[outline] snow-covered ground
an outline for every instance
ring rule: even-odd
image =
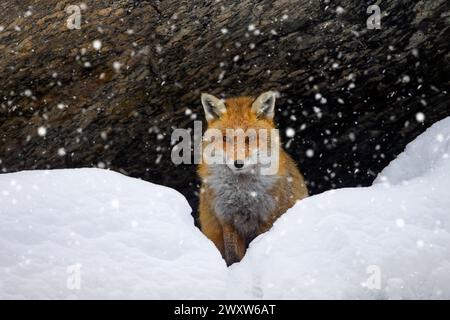
[[[227,268],[213,244],[194,227],[189,205],[181,194],[171,189],[134,179],[109,171],[93,169],[34,171],[0,175],[0,298],[275,298],[369,299],[374,298],[450,299],[450,117],[435,124],[407,147],[405,151],[384,170],[371,187],[339,189],[311,197],[299,203],[279,219],[270,231],[255,239],[242,262]]]
[[[178,298],[204,298],[215,297],[224,288],[226,269],[217,250],[193,225],[191,209],[183,196],[173,189],[130,178],[115,172],[97,169],[75,169],[71,170],[33,171],[0,175],[0,298]],[[80,279],[80,289],[77,291],[77,275]]]

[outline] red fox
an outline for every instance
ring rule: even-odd
[[[200,229],[216,246],[221,253],[228,266],[242,259],[250,242],[257,236],[271,228],[275,220],[298,201],[308,196],[308,191],[302,175],[297,168],[295,163],[285,151],[277,145],[278,161],[276,169],[273,174],[262,174],[262,165],[257,156],[261,153],[261,146],[265,143],[274,145],[270,135],[265,136],[258,133],[254,144],[246,135],[243,145],[234,143],[236,138],[229,135],[230,129],[246,131],[252,129],[258,130],[263,129],[273,132],[275,125],[273,121],[275,109],[276,92],[268,91],[256,98],[248,97],[239,97],[222,100],[206,93],[202,94],[201,99],[209,129],[220,131],[224,140],[216,141],[221,143],[219,151],[224,161],[220,163],[207,163],[203,160],[197,169],[202,182],[200,193],[199,214]],[[204,139],[203,147],[215,142]],[[277,130],[275,138],[279,138]]]

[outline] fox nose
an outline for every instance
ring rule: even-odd
[[[235,160],[234,163],[235,168],[239,169],[243,168],[244,164],[245,163],[241,160]]]

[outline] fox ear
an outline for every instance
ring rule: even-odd
[[[222,114],[226,112],[226,107],[224,101],[212,95],[206,93],[202,93],[201,96],[201,101],[204,109],[205,115],[207,120],[210,121],[214,119],[218,119],[221,115]]]
[[[274,111],[276,98],[278,94],[277,92],[273,91],[268,91],[263,93],[253,102],[252,106],[252,110],[259,116],[264,116],[270,119],[274,118]]]

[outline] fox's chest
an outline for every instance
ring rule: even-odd
[[[233,176],[229,177],[225,176],[208,184],[214,191],[214,197],[213,206],[215,213],[219,219],[225,222],[233,224],[241,234],[250,237],[254,236],[262,223],[266,222],[270,216],[275,211],[277,200],[271,193],[270,190],[275,182],[273,177],[267,176],[242,176],[238,178]]]

